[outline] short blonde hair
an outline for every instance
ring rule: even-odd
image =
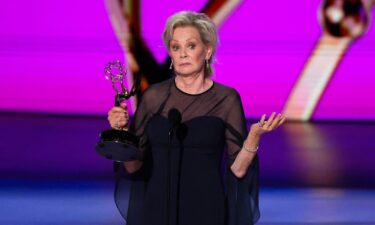
[[[199,32],[200,36],[202,40],[205,45],[210,45],[212,48],[212,54],[208,62],[209,66],[205,65],[205,76],[208,77],[213,74],[213,68],[212,64],[214,60],[215,55],[218,42],[218,36],[216,27],[212,20],[204,13],[198,13],[190,11],[181,11],[169,17],[166,24],[162,37],[165,45],[169,52],[170,44],[174,30],[178,27],[191,26],[196,27]]]

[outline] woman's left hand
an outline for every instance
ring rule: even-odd
[[[240,151],[237,156],[231,167],[232,172],[239,178],[243,177],[247,172],[250,165],[253,159],[257,153],[260,140],[262,134],[267,133],[275,129],[284,123],[286,119],[284,115],[273,112],[266,122],[266,115],[264,114],[259,122],[251,125],[250,130],[246,139],[243,144],[242,149],[245,151]]]
[[[277,113],[273,112],[266,122],[266,114],[262,115],[261,120],[257,123],[253,124],[250,129],[249,135],[253,135],[260,136],[265,133],[267,133],[275,129],[284,123],[286,119],[286,117],[280,113],[276,115],[276,114]]]

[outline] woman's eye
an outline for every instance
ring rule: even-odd
[[[176,45],[172,45],[172,49],[173,51],[177,51],[179,48],[180,47]]]
[[[197,46],[194,44],[189,44],[188,47],[189,49],[193,49]]]

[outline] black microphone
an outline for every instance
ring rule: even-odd
[[[169,128],[169,132],[170,142],[173,138],[173,135],[176,131],[181,122],[182,119],[181,114],[176,108],[173,108],[169,110],[168,115],[168,119],[171,125],[170,130]]]

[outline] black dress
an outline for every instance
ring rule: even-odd
[[[173,78],[152,86],[145,92],[136,112],[133,130],[140,138],[139,150],[144,153],[144,163],[142,168],[134,174],[127,174],[121,166],[117,171],[117,177],[115,197],[117,206],[125,220],[127,225],[252,225],[259,219],[258,196],[258,158],[255,157],[245,177],[240,179],[236,178],[229,169],[247,135],[245,118],[240,97],[235,90],[215,82],[211,88],[203,93],[195,95],[185,93],[177,88]],[[177,118],[181,115],[181,121]],[[175,114],[171,113],[174,109]]]

